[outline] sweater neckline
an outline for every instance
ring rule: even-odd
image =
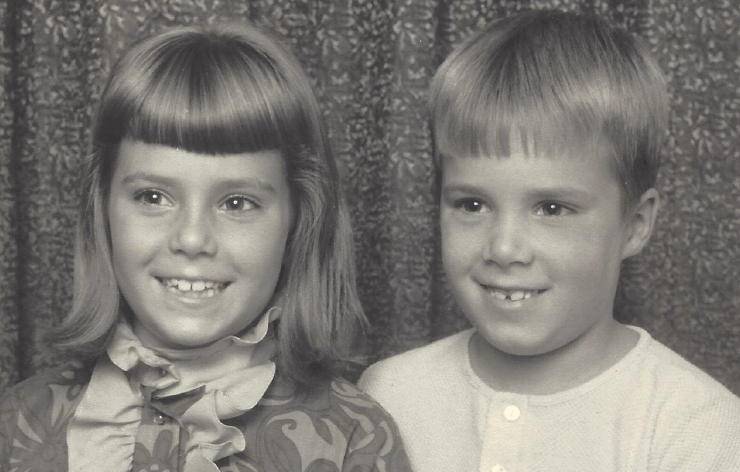
[[[460,339],[460,345],[464,359],[464,369],[465,375],[473,387],[488,397],[493,399],[497,398],[510,400],[521,399],[526,399],[528,404],[538,404],[542,405],[559,403],[571,400],[587,393],[620,374],[632,364],[642,358],[648,346],[652,341],[650,334],[642,328],[630,325],[624,325],[628,328],[636,332],[639,337],[635,346],[613,365],[601,373],[577,386],[554,393],[541,395],[537,394],[525,394],[513,392],[496,390],[488,385],[477,375],[473,369],[469,352],[471,339],[476,332],[475,328],[468,329]]]

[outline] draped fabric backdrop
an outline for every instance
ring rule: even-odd
[[[0,391],[43,368],[59,362],[39,336],[71,307],[73,237],[79,164],[90,135],[92,113],[111,63],[135,38],[170,25],[247,19],[282,36],[299,56],[317,87],[347,188],[355,230],[361,298],[373,328],[371,334],[374,360],[418,346],[469,326],[452,301],[441,270],[435,203],[432,196],[433,173],[425,100],[430,77],[452,47],[488,21],[522,9],[551,8],[597,12],[647,40],[669,78],[672,103],[670,132],[659,182],[663,203],[656,233],[645,253],[625,263],[617,301],[617,318],[646,328],[655,336],[740,394],[740,115],[740,5],[734,0],[215,0],[5,0],[0,3]]]

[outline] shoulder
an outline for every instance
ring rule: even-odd
[[[90,377],[91,365],[77,362],[72,362],[33,376],[12,387],[3,397],[0,403],[0,457],[12,460],[21,465],[33,463],[37,464],[40,459],[53,470],[66,459],[66,429],[69,420],[74,413],[78,402]]]
[[[653,380],[654,389],[659,393],[675,399],[687,398],[695,405],[702,401],[717,402],[740,409],[740,399],[715,379],[671,349],[655,339],[650,338],[645,350],[643,366]]]
[[[89,381],[92,371],[93,363],[73,361],[32,376],[18,383],[7,391],[0,402],[1,408],[16,408],[22,405],[37,407],[53,402],[55,397],[69,401],[75,400],[79,395],[82,389]]]
[[[355,433],[358,427],[368,433],[380,426],[385,427],[389,423],[393,423],[390,415],[369,395],[365,393],[352,383],[344,379],[338,378],[322,384],[309,391],[298,391],[286,386],[277,385],[269,390],[261,403],[271,406],[272,415],[291,416],[295,419],[303,416],[307,419],[332,423],[337,429],[347,435]]]
[[[687,470],[689,465],[707,470],[740,470],[740,403],[740,399],[720,383],[672,350],[656,340],[652,339],[645,350],[639,379],[635,379],[635,385],[649,385],[651,390],[649,396],[654,414],[653,441],[654,456],[659,463],[659,470]]]
[[[408,471],[407,458],[394,421],[378,403],[347,380],[335,378],[308,391],[297,390],[277,378],[248,419],[244,430],[250,454],[260,465],[260,470],[308,470],[319,463],[336,465],[337,470],[381,470]],[[290,464],[287,469],[277,467],[277,463]]]
[[[464,368],[464,363],[468,362],[467,345],[473,330],[468,329],[421,347],[394,356],[378,362],[369,367],[362,375],[358,384],[363,389],[374,395],[377,390],[416,388],[422,388],[423,384],[429,383],[437,387],[442,379],[450,375],[457,375]]]

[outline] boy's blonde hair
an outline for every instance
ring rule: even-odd
[[[623,185],[626,209],[637,202],[645,191],[655,186],[667,124],[668,101],[664,76],[648,49],[639,39],[593,15],[554,11],[537,10],[523,13],[493,22],[466,41],[445,60],[433,79],[430,90],[431,120],[436,149],[437,169],[441,172],[442,156],[470,157],[509,156],[512,139],[520,140],[523,151],[535,156],[577,149],[588,143],[606,144],[617,176]]]
[[[98,110],[93,137],[93,151],[89,157],[83,186],[76,245],[73,309],[52,338],[60,348],[90,357],[102,352],[121,314],[121,296],[113,273],[106,202],[119,147],[123,139],[175,147],[186,151],[217,155],[279,149],[285,164],[295,217],[276,293],[283,309],[278,328],[279,362],[283,374],[298,384],[310,385],[323,378],[342,374],[357,360],[358,334],[366,322],[356,293],[353,246],[348,214],[341,192],[339,174],[330,149],[319,108],[309,80],[295,57],[271,37],[249,25],[224,25],[204,27],[180,27],[146,39],[132,46],[113,67]]]

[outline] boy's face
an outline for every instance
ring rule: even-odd
[[[635,217],[623,213],[620,187],[605,152],[596,145],[587,149],[548,156],[531,157],[514,148],[510,157],[470,158],[444,157],[440,209],[443,258],[446,272],[461,308],[483,338],[493,347],[508,354],[528,356],[549,353],[578,339],[585,348],[600,349],[604,333],[611,329],[613,304],[622,259],[639,251],[647,240],[652,222],[644,240],[633,237]]]

